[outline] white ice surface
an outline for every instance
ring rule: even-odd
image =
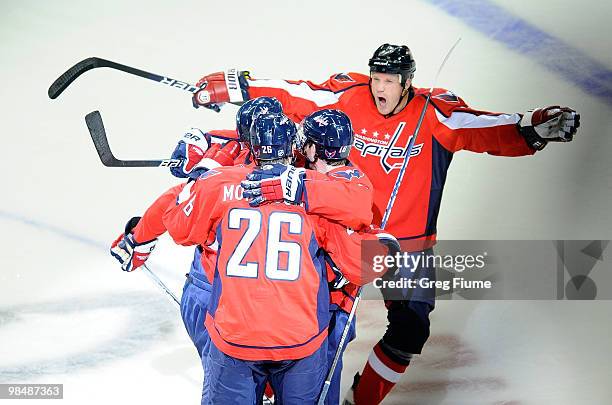
[[[612,239],[612,215],[608,215],[612,192],[612,141],[611,106],[529,59],[486,37],[427,1],[325,1],[212,2],[112,1],[100,2],[12,0],[1,4],[0,31],[1,57],[0,138],[2,142],[0,224],[2,228],[0,264],[0,382],[64,383],[64,404],[130,403],[167,404],[198,404],[202,374],[196,352],[183,329],[177,308],[142,274],[124,274],[105,250],[130,216],[140,213],[161,191],[175,183],[166,171],[153,169],[111,169],[101,166],[87,133],[83,116],[96,108],[102,111],[113,150],[121,159],[166,157],[183,129],[193,126],[209,129],[232,127],[234,107],[222,114],[192,109],[188,95],[125,74],[103,69],[86,73],[55,101],[46,97],[48,85],[72,63],[89,56],[99,56],[195,83],[201,74],[233,66],[250,69],[259,76],[324,80],[334,71],[364,71],[372,50],[382,42],[408,43],[418,60],[416,86],[429,86],[444,53],[459,35],[463,38],[437,84],[452,89],[476,108],[512,112],[555,103],[570,105],[582,113],[580,136],[570,145],[552,145],[533,158],[504,159],[465,153],[456,154],[449,174],[438,224],[440,239]],[[422,355],[413,363],[385,404],[612,404],[611,302],[487,302],[439,301],[432,317],[432,335]],[[609,1],[496,1],[494,2],[612,68],[609,23],[612,11]],[[380,302],[363,302],[359,311],[358,337],[346,353],[343,392],[385,329],[385,311]],[[149,264],[176,293],[180,293],[191,252],[163,239]]]

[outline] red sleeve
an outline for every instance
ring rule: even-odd
[[[373,270],[370,259],[375,255],[385,255],[387,251],[386,247],[378,241],[376,234],[368,230],[357,232],[350,230],[339,224],[320,218],[316,227],[324,230],[324,237],[320,239],[323,248],[330,256],[335,264],[346,278],[352,283],[359,286],[369,283],[382,275]]]
[[[168,207],[163,215],[163,222],[169,234],[177,244],[189,246],[198,244],[207,245],[214,241],[214,227],[219,217],[220,189],[216,174],[220,174],[213,168],[197,180],[186,185],[177,197],[176,202]]]
[[[176,200],[177,196],[186,184],[182,184],[171,188],[168,190],[155,200],[153,204],[146,210],[141,219],[133,231],[133,234],[136,241],[143,242],[153,240],[167,231],[162,219],[164,213],[170,204],[173,204]]]
[[[355,167],[343,166],[332,170],[326,174],[319,173],[313,170],[308,170],[306,175],[305,190],[306,209],[309,214],[315,214],[336,222],[353,229],[359,229],[369,226],[372,221],[373,187],[366,175]]]
[[[236,130],[213,130],[206,132],[213,137],[213,142],[215,138],[219,140],[220,141],[225,141],[234,140],[239,141],[239,137]]]
[[[521,117],[516,113],[510,114],[481,111],[469,108],[465,102],[451,92],[444,89],[435,89],[431,101],[434,108],[428,109],[427,114],[428,122],[432,123],[433,134],[437,141],[446,149],[451,152],[463,150],[502,156],[522,156],[535,154],[535,150],[530,148],[518,130],[517,124]]]
[[[332,75],[325,83],[318,84],[308,81],[302,81],[270,79],[249,79],[249,98],[265,96],[277,98],[283,106],[283,110],[293,121],[300,122],[306,115],[323,108],[334,108],[345,91],[355,86],[367,85],[370,79],[366,76],[358,73],[340,73]]]

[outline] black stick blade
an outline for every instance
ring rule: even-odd
[[[48,96],[52,99],[56,98],[77,78],[84,73],[92,69],[99,67],[98,64],[100,59],[95,57],[90,57],[79,62],[70,68],[54,81],[48,89]]]
[[[193,94],[197,92],[200,88],[186,82],[181,81],[168,77],[149,72],[108,60],[96,57],[90,57],[79,62],[65,72],[52,83],[48,90],[48,96],[52,99],[56,98],[74,81],[85,72],[97,68],[105,67],[131,74],[163,84],[170,87],[174,87],[183,90],[188,91]]]
[[[120,166],[119,162],[113,154],[110,148],[103,123],[101,115],[99,111],[94,111],[86,115],[85,120],[93,142],[100,159],[105,166],[112,167]]]
[[[116,158],[113,154],[110,148],[100,112],[94,111],[86,115],[85,120],[95,147],[102,163],[108,167],[175,167],[181,164],[182,160],[174,159],[150,160],[121,160]]]

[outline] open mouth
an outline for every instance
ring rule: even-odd
[[[386,98],[382,97],[377,97],[378,102],[380,106],[385,106],[387,101]]]

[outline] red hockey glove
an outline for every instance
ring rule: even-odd
[[[157,239],[140,243],[135,240],[131,232],[140,220],[140,217],[133,217],[126,225],[125,232],[123,233],[112,243],[110,251],[111,255],[117,259],[121,264],[122,270],[130,272],[140,267],[145,263],[155,246]]]
[[[519,130],[529,145],[536,150],[542,150],[548,142],[568,142],[572,140],[574,135],[580,125],[580,115],[574,110],[567,107],[550,106],[543,108],[538,108],[533,110],[527,111],[519,122]]]
[[[207,171],[214,168],[222,166],[232,166],[235,160],[238,156],[241,150],[241,147],[239,142],[232,140],[222,144],[216,143],[212,145],[204,155],[202,159],[190,173],[188,177],[196,178]]]
[[[196,86],[202,88],[194,94],[192,101],[195,108],[202,106],[219,112],[221,105],[228,102],[235,103],[242,103],[249,99],[247,78],[249,77],[249,72],[242,72],[235,69],[229,69],[225,72],[217,72],[203,77],[197,82]]]
[[[234,160],[239,156],[241,150],[241,146],[239,142],[232,140],[225,143],[217,152],[212,159],[217,162],[222,166],[230,166],[234,164]]]

